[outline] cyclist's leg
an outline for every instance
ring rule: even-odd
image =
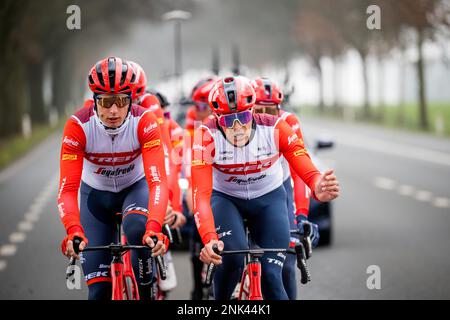
[[[265,195],[247,202],[249,212],[249,227],[251,236],[258,246],[265,248],[288,248],[289,244],[289,227],[287,215],[286,200],[286,193],[283,186],[280,187]],[[282,270],[286,255],[278,253],[268,253],[263,256],[262,263],[262,278],[261,285],[264,298],[270,300],[287,300],[288,296],[284,287],[282,279]]]
[[[142,179],[137,182],[125,190],[127,194],[124,201],[122,210],[123,214],[123,229],[126,237],[129,244],[134,245],[142,245],[142,238],[145,232],[146,225],[148,214],[148,202],[149,192],[147,183],[145,179]],[[150,299],[150,290],[153,272],[149,268],[148,262],[151,257],[151,250],[142,250],[137,252],[133,250],[131,252],[131,259],[136,280],[138,284],[140,298],[144,300]]]
[[[297,296],[296,268],[296,256],[288,253],[284,264],[282,273],[284,286],[290,300],[295,300]],[[284,181],[283,185],[285,189],[287,198],[287,205],[289,224],[291,230],[296,229],[295,220],[294,204],[293,195],[293,188],[291,183],[291,179],[290,177]],[[291,237],[291,241],[290,244],[292,245],[295,238]]]
[[[82,182],[80,188],[80,218],[85,234],[89,241],[89,246],[107,245],[113,242],[116,234],[115,223],[113,216],[112,211],[104,207],[104,204],[111,203],[110,198],[111,194],[108,192],[96,190]],[[82,267],[88,287],[89,294],[87,298],[91,299],[111,299],[112,293],[112,287],[110,271],[111,256],[109,252],[100,251],[82,253]]]
[[[224,242],[224,250],[235,250],[248,248],[248,246],[242,217],[236,205],[230,197],[214,190],[211,197],[211,205],[214,217],[216,229],[220,239]],[[230,299],[235,287],[239,281],[243,271],[244,255],[229,255],[222,258],[223,263],[218,267],[214,277],[214,297],[218,300],[226,300]]]

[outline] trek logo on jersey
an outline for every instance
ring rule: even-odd
[[[229,165],[213,164],[214,168],[221,172],[225,174],[235,174],[240,175],[257,173],[268,169],[278,160],[279,156],[278,154],[270,158],[264,159],[256,162],[241,164],[233,164]]]
[[[77,155],[75,154],[63,154],[62,157],[62,161],[72,160],[76,160],[77,159]]]
[[[63,189],[67,180],[67,177],[64,177],[61,182],[61,186],[58,194],[58,199],[62,198],[61,197],[61,195],[63,191]]]
[[[256,183],[261,180],[265,178],[267,176],[264,174],[258,177],[251,177],[247,179],[239,179],[238,177],[234,176],[231,177],[224,181],[226,182],[239,184],[237,185],[247,185]]]
[[[146,134],[150,132],[156,128],[157,128],[158,125],[155,121],[154,123],[149,125],[150,126],[145,127],[143,131],[144,131],[145,135]]]
[[[62,203],[59,203],[57,207],[58,207],[59,214],[61,219],[64,218],[64,217],[66,214],[64,210],[64,202],[60,202]]]
[[[137,158],[141,153],[140,149],[129,152],[117,152],[113,154],[109,153],[86,153],[85,157],[89,161],[97,165],[124,165],[128,164]]]
[[[221,239],[225,237],[226,236],[231,236],[232,234],[232,230],[229,230],[224,232],[218,233],[218,238]]]
[[[104,270],[106,271],[99,271],[93,272],[85,276],[85,281],[88,282],[90,280],[100,277],[110,277],[110,271],[108,270]]]
[[[155,191],[155,196],[154,205],[158,205],[160,201],[160,196],[161,190],[160,185],[157,185]]]
[[[199,229],[201,224],[200,222],[200,218],[199,217],[200,213],[198,211],[194,214],[194,218],[197,229]]]
[[[114,170],[112,170],[108,168],[101,167],[97,169],[98,170],[93,172],[96,174],[101,175],[109,178],[110,177],[116,177],[118,176],[127,174],[133,170],[134,170],[135,166],[134,162],[133,164],[126,168],[117,168]]]
[[[298,131],[296,130],[300,129],[300,125],[298,123],[296,124],[291,127],[293,131]]]
[[[63,143],[76,147],[80,146],[79,145],[79,142],[76,141],[66,136],[65,136],[63,140]]]
[[[298,156],[306,154],[306,150],[305,149],[302,149],[298,150],[294,152],[294,156]]]
[[[294,134],[288,137],[288,145],[291,145],[291,143],[297,141],[298,139],[297,133],[296,135],[294,132]]]
[[[152,148],[156,146],[159,146],[161,144],[161,140],[159,139],[155,139],[157,140],[153,140],[145,143],[143,147],[144,149],[147,148]]]
[[[156,166],[152,166],[150,167],[150,171],[152,178],[152,182],[161,182],[160,177],[159,171],[158,170]]]

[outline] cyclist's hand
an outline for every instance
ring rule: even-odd
[[[297,228],[299,231],[300,235],[305,235],[305,231],[304,228],[305,224],[309,224],[311,227],[311,232],[310,236],[312,247],[315,248],[318,244],[320,237],[318,225],[307,220],[309,219],[304,215],[301,214],[296,217],[297,223]]]
[[[334,170],[330,168],[330,170],[325,171],[317,182],[315,188],[315,194],[318,200],[322,202],[327,202],[332,200],[339,196],[339,192],[340,190],[338,181],[335,175],[333,174]]]
[[[174,229],[183,227],[186,223],[186,218],[183,213],[176,211],[172,211],[175,213],[176,217],[175,221],[170,227]]]
[[[162,255],[168,250],[169,244],[169,239],[162,233],[158,233],[148,230],[147,230],[143,237],[143,243],[147,245],[151,248],[152,248],[152,257],[159,256],[157,255]],[[158,239],[156,245],[152,238],[155,237]]]
[[[75,232],[66,236],[63,240],[61,244],[62,253],[69,258],[74,257],[75,259],[79,259],[79,255],[75,253],[73,246],[73,241],[75,237],[81,238],[82,240],[79,246],[79,252],[83,251],[86,246],[88,242],[87,238],[85,237],[84,233],[80,232]]]
[[[222,262],[222,257],[214,252],[213,247],[216,244],[220,252],[221,251],[222,251],[224,247],[224,243],[222,241],[218,240],[210,240],[204,247],[201,251],[200,256],[200,260],[204,263],[208,264],[213,263],[216,265],[220,265]]]

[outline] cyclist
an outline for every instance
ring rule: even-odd
[[[165,222],[172,226],[172,221],[176,223],[175,227],[183,224],[184,218],[182,211],[181,193],[178,181],[178,169],[177,160],[172,151],[173,148],[169,122],[164,116],[164,112],[161,106],[159,98],[157,96],[146,91],[147,79],[143,68],[135,62],[129,62],[137,72],[137,83],[133,92],[132,97],[134,102],[153,112],[156,117],[161,128],[165,159],[165,165],[168,182],[169,194],[169,205],[165,221]]]
[[[240,256],[228,256],[222,257],[213,251],[213,246],[217,245],[219,249],[235,250],[248,247],[243,224],[243,218],[247,219],[249,229],[256,244],[264,248],[270,247],[287,248],[289,244],[289,225],[286,204],[286,192],[283,186],[283,175],[279,159],[281,155],[285,157],[293,169],[312,190],[312,196],[321,201],[329,201],[339,196],[339,184],[332,170],[321,173],[315,168],[302,142],[286,122],[278,117],[265,114],[253,114],[252,110],[256,97],[255,92],[249,80],[241,75],[217,80],[209,95],[209,102],[215,117],[197,129],[195,133],[192,155],[192,181],[194,212],[195,221],[204,246],[201,252],[200,259],[205,263],[223,264],[217,268],[214,280],[214,295],[216,299],[229,299],[241,275],[244,257]],[[262,293],[266,299],[288,299],[282,280],[282,268],[285,256],[268,252],[262,259]]]
[[[307,217],[309,212],[309,189],[301,179],[290,167],[284,156],[281,160],[283,171],[283,185],[286,191],[287,197],[287,205],[290,228],[292,230],[298,227],[301,235],[304,234],[303,230],[305,224],[310,224],[312,232],[311,238],[313,247],[317,245],[319,239],[318,226],[308,221]],[[267,78],[258,78],[252,82],[256,95],[256,99],[254,109],[255,113],[266,113],[280,117],[286,121],[297,135],[300,141],[303,141],[300,123],[296,115],[281,109],[281,103],[283,100],[283,94],[277,84]],[[296,259],[294,255],[287,255],[285,263],[283,267],[283,282],[287,293],[290,300],[295,300],[297,296],[296,267]],[[298,240],[294,237],[291,237],[290,247],[293,247]],[[294,186],[292,186],[291,179],[292,179]]]
[[[140,106],[131,103],[131,97],[136,81],[136,73],[129,63],[117,57],[109,57],[99,61],[91,68],[88,78],[89,87],[93,93],[94,103],[77,111],[67,122],[64,129],[60,160],[60,175],[59,192],[57,201],[61,220],[68,235],[62,240],[62,250],[65,255],[80,258],[73,250],[73,241],[75,237],[81,238],[80,251],[84,249],[88,242],[92,246],[109,244],[116,241],[117,235],[114,216],[118,212],[123,212],[123,228],[129,243],[135,245],[146,244],[153,248],[151,252],[143,251],[139,253],[132,252],[132,261],[142,299],[149,296],[150,273],[147,262],[150,256],[163,254],[168,249],[168,239],[161,232],[168,200],[167,180],[164,165],[164,155],[161,142],[161,133],[154,115]],[[89,299],[111,299],[110,253],[98,251],[82,253],[82,267],[89,290]],[[154,235],[158,240],[156,244],[151,240]],[[80,205],[78,205],[78,191],[80,191]]]
[[[137,62],[129,61],[137,73],[137,81],[132,96],[134,102],[152,111],[158,119],[158,123],[162,131],[162,137],[165,156],[165,161],[168,184],[169,192],[169,202],[164,223],[175,229],[184,225],[186,221],[186,219],[182,212],[181,191],[178,183],[179,167],[173,154],[173,146],[169,119],[163,115],[164,113],[158,93],[153,93],[146,91],[147,79],[146,75],[142,67]],[[177,283],[175,270],[170,251],[168,251],[165,256],[167,268],[167,276],[166,280],[159,279],[159,299],[166,299],[170,291],[176,287]],[[181,164],[181,159],[177,161]]]
[[[208,77],[197,82],[191,92],[191,99],[194,105],[189,108],[186,115],[185,128],[186,134],[183,153],[186,158],[184,162],[185,166],[185,175],[189,183],[189,187],[186,193],[186,203],[191,215],[193,211],[192,200],[191,178],[190,167],[191,160],[190,157],[194,131],[202,122],[206,122],[211,113],[211,112],[208,102],[208,95],[216,79],[213,77]],[[202,246],[202,242],[192,218],[191,220],[190,239],[190,247],[194,286],[191,292],[191,300],[201,300],[203,297],[203,293],[202,272],[204,265],[200,258],[200,253]]]
[[[199,81],[198,81],[191,91],[191,99],[194,104],[188,108],[186,115],[185,122],[185,128],[189,133],[192,138],[194,131],[196,127],[196,122],[201,122],[205,121],[211,115],[211,111],[208,104],[207,95],[205,96],[204,92],[209,92],[208,87],[217,79],[214,77],[208,77]]]

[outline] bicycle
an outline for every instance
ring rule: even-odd
[[[246,254],[244,265],[245,265],[242,275],[237,296],[237,300],[263,300],[261,289],[261,259],[264,254],[271,252],[291,254],[296,254],[297,260],[297,266],[300,270],[301,276],[301,283],[305,284],[311,281],[310,273],[306,261],[312,254],[312,245],[309,237],[311,230],[306,225],[306,235],[300,236],[300,241],[296,244],[294,249],[276,248],[252,248],[250,233],[246,224],[245,228],[250,249],[235,250],[229,251],[219,251],[217,246],[213,247],[214,252],[222,256],[227,255]],[[216,266],[212,263],[208,266],[203,284],[211,290],[211,286]],[[291,230],[290,234],[299,234],[299,230]],[[212,295],[210,293],[205,294],[206,298]]]
[[[131,263],[131,258],[129,250],[151,250],[149,246],[132,245],[128,245],[124,234],[122,230],[122,214],[118,213],[115,215],[118,234],[116,243],[109,244],[111,245],[86,247],[82,252],[95,251],[110,251],[112,258],[111,266],[112,290],[112,300],[140,300],[137,283]],[[149,258],[150,266],[150,270],[156,271],[161,279],[166,279],[166,267],[162,256],[158,256]],[[153,276],[151,288],[151,299],[156,301],[158,292],[156,277]],[[69,263],[66,273],[66,279],[69,279],[74,274],[71,271],[77,260],[71,257]],[[79,246],[81,242],[81,238],[74,238],[74,250],[78,255],[79,251]],[[157,241],[155,236],[153,241]]]

